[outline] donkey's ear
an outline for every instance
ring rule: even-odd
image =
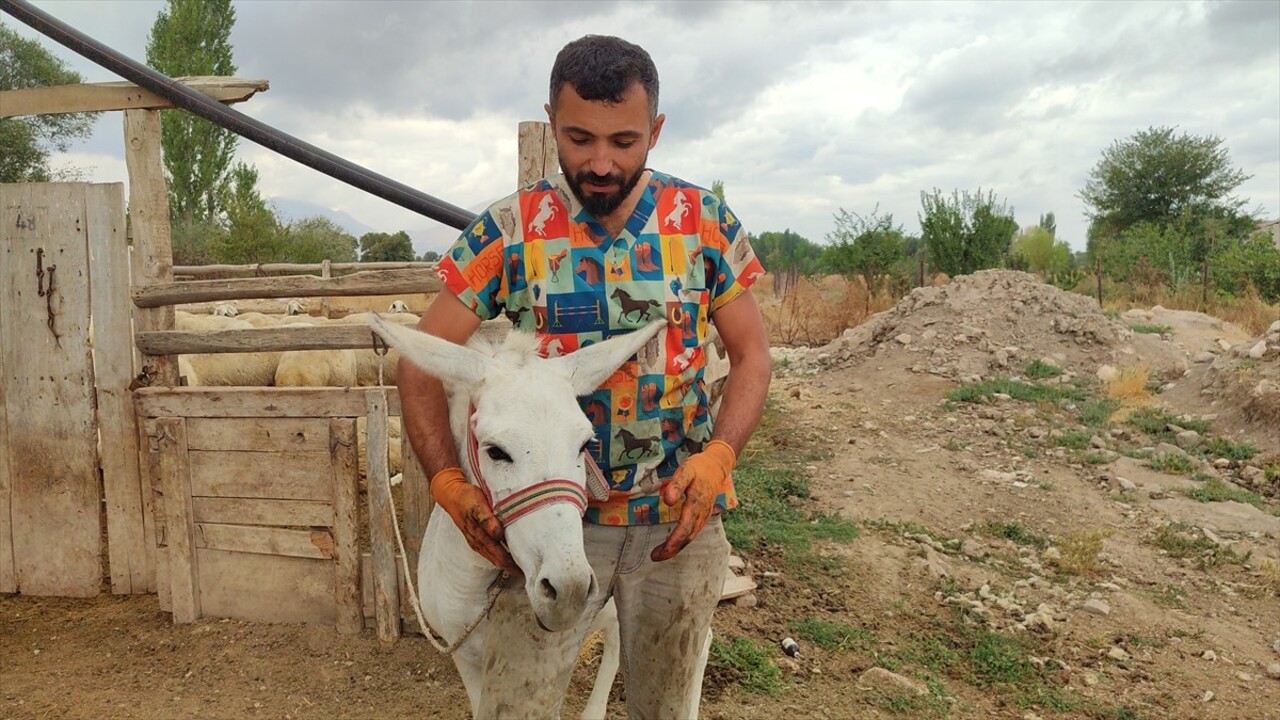
[[[548,361],[567,375],[576,395],[581,396],[592,392],[661,330],[666,327],[668,321],[664,319],[652,323],[637,331],[605,340]]]
[[[483,376],[488,358],[480,352],[435,336],[397,324],[386,322],[375,313],[370,313],[368,324],[374,332],[416,366],[450,386],[471,386],[479,382]]]

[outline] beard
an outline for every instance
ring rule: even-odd
[[[575,174],[569,172],[561,158],[560,164],[570,190],[587,211],[597,218],[607,216],[617,210],[634,189],[645,172],[645,163],[642,162],[633,175],[626,177],[621,172],[602,176],[586,171]],[[602,193],[596,192],[587,193],[583,190],[586,183],[617,185],[619,189],[613,192]]]

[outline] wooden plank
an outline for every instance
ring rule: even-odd
[[[356,435],[354,419],[331,419],[329,438],[334,496],[333,514],[334,518],[333,532],[336,555],[334,586],[338,632],[344,634],[358,634],[364,627],[361,599],[361,578],[358,539],[358,487]]]
[[[735,575],[729,572],[725,578],[720,597],[720,600],[732,599],[746,594],[754,590],[757,586],[754,580],[749,577]]]
[[[255,276],[272,273],[321,273],[321,277],[330,277],[333,273],[372,270],[394,270],[407,269],[430,270],[436,269],[438,262],[369,262],[329,263],[330,275],[323,274],[325,263],[260,263],[240,265],[221,264],[201,265],[182,265],[174,266],[173,271],[175,275],[189,276],[194,278],[231,275]]]
[[[136,284],[132,292],[133,303],[139,308],[149,308],[178,304],[253,298],[385,295],[408,293],[433,293],[441,290],[442,284],[435,273],[415,269],[363,271],[331,278],[323,278],[309,275],[295,276],[240,278],[157,283],[146,285]]]
[[[559,164],[555,137],[548,123],[539,121],[525,121],[518,124],[518,169],[517,186],[522,187],[534,181],[559,172]]]
[[[157,110],[175,107],[171,101],[151,91],[127,82],[109,82],[79,84],[0,91],[0,118],[34,115],[143,109]],[[258,92],[269,90],[269,81],[222,77],[186,77],[176,79],[197,91],[218,101],[229,104],[245,101]]]
[[[378,638],[383,643],[394,642],[400,635],[400,606],[396,565],[396,553],[388,470],[387,405],[388,393],[384,390],[373,390],[366,393],[368,412],[366,439],[368,513],[373,566],[373,580]]]
[[[89,294],[84,183],[0,185],[0,255],[4,255],[4,277],[0,277],[0,312],[4,315],[3,362],[7,436],[9,507],[15,584],[19,593],[35,595],[90,596],[98,594],[101,582],[101,498],[97,463],[92,366],[88,336]]]
[[[193,496],[193,515],[195,523],[211,523],[249,525],[334,527],[334,506],[324,502],[250,498],[222,498]]]
[[[360,388],[183,388],[142,388],[134,392],[136,410],[141,417],[161,417],[168,416],[224,418],[231,417],[358,417],[366,412],[365,391]],[[393,414],[399,414],[398,394],[392,394]]]
[[[133,284],[143,286],[172,282],[172,253],[167,189],[161,157],[161,130],[158,110],[125,110],[124,115],[125,157],[130,184],[129,211],[133,242]],[[178,386],[177,358],[172,355],[144,356],[142,370],[152,385]],[[171,306],[135,311],[134,324],[136,332],[172,330],[174,326],[174,312]]]
[[[192,418],[188,421],[188,443],[191,450],[222,450],[275,452],[283,450],[308,452],[327,452],[329,445],[329,423],[321,418],[270,418],[243,417],[218,419]]]
[[[334,559],[334,538],[327,529],[301,530],[273,527],[226,524],[201,523],[195,525],[195,547],[236,552],[329,560]]]
[[[164,537],[163,489],[160,468],[160,454],[159,435],[156,418],[139,418],[137,422],[139,426],[139,462],[142,478],[144,509],[144,536],[149,559],[155,571],[150,591],[157,592],[160,608],[165,611],[171,611],[168,576],[167,542]]]
[[[161,418],[156,421],[160,458],[160,472],[164,490],[164,504],[169,563],[169,585],[174,623],[191,623],[201,616],[201,600],[198,588],[200,566],[194,551],[196,547],[190,486],[189,454],[186,445],[185,424],[183,418]]]
[[[86,227],[91,270],[89,279],[91,314],[94,328],[93,353],[101,472],[105,497],[111,589],[116,594],[147,593],[155,570],[148,558],[144,538],[143,489],[138,461],[137,428],[129,386],[134,377],[131,307],[127,299],[129,277],[128,250],[125,228],[123,184],[116,183],[86,186]]]
[[[332,503],[333,491],[330,477],[328,452],[293,452],[263,453],[228,451],[189,451],[191,494],[196,496],[309,500]]]
[[[403,531],[406,552],[409,556],[410,567],[416,573],[421,546],[428,523],[434,509],[434,503],[429,490],[429,480],[407,437],[401,441],[402,461],[402,481],[401,486],[404,524]]]
[[[207,331],[138,331],[135,338],[138,349],[145,354],[179,354],[222,353],[338,349],[372,349],[372,330],[364,324],[339,324],[317,325],[297,325],[263,328]],[[510,330],[512,324],[504,318],[483,322],[477,333],[482,337],[499,340]],[[407,327],[416,327],[416,323],[401,323]]]
[[[9,353],[7,349],[15,346],[22,326],[14,313],[6,312],[9,279],[17,273],[11,266],[13,259],[7,248],[0,247],[0,593],[16,593],[18,589],[15,565],[11,513],[12,475],[9,458],[9,445],[8,418],[6,394],[6,360]],[[5,207],[7,196],[0,193],[0,212],[7,214]]]
[[[201,607],[206,617],[222,617],[262,623],[309,623],[334,624],[336,616],[333,589],[333,563],[329,561],[292,557],[230,552],[204,548],[197,550],[197,559],[201,570],[199,590]]]

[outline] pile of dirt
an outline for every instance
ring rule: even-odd
[[[1275,444],[1271,447],[1280,447],[1280,320],[1276,320],[1263,335],[1232,346],[1214,359],[1201,380],[1201,395],[1211,397],[1214,405],[1222,413],[1237,415],[1260,430],[1268,433]]]
[[[896,364],[916,372],[965,381],[997,375],[1019,374],[1036,359],[1077,373],[1093,373],[1103,365],[1146,365],[1152,376],[1170,379],[1184,375],[1189,365],[1184,350],[1157,335],[1133,333],[1123,322],[1105,315],[1092,298],[1047,285],[1033,274],[1004,270],[987,270],[956,278],[946,286],[917,288],[890,310],[880,313],[809,356],[813,363],[836,368],[855,366],[875,357],[876,364]]]

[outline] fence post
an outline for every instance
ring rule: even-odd
[[[1095,255],[1095,266],[1096,288],[1097,301],[1100,309],[1103,309],[1103,286],[1101,260],[1100,255]]]
[[[331,306],[330,297],[327,295],[322,298],[321,307],[321,313],[326,319],[330,318]],[[321,275],[323,279],[328,279],[332,277],[331,264],[331,260],[327,258],[322,261]]]

